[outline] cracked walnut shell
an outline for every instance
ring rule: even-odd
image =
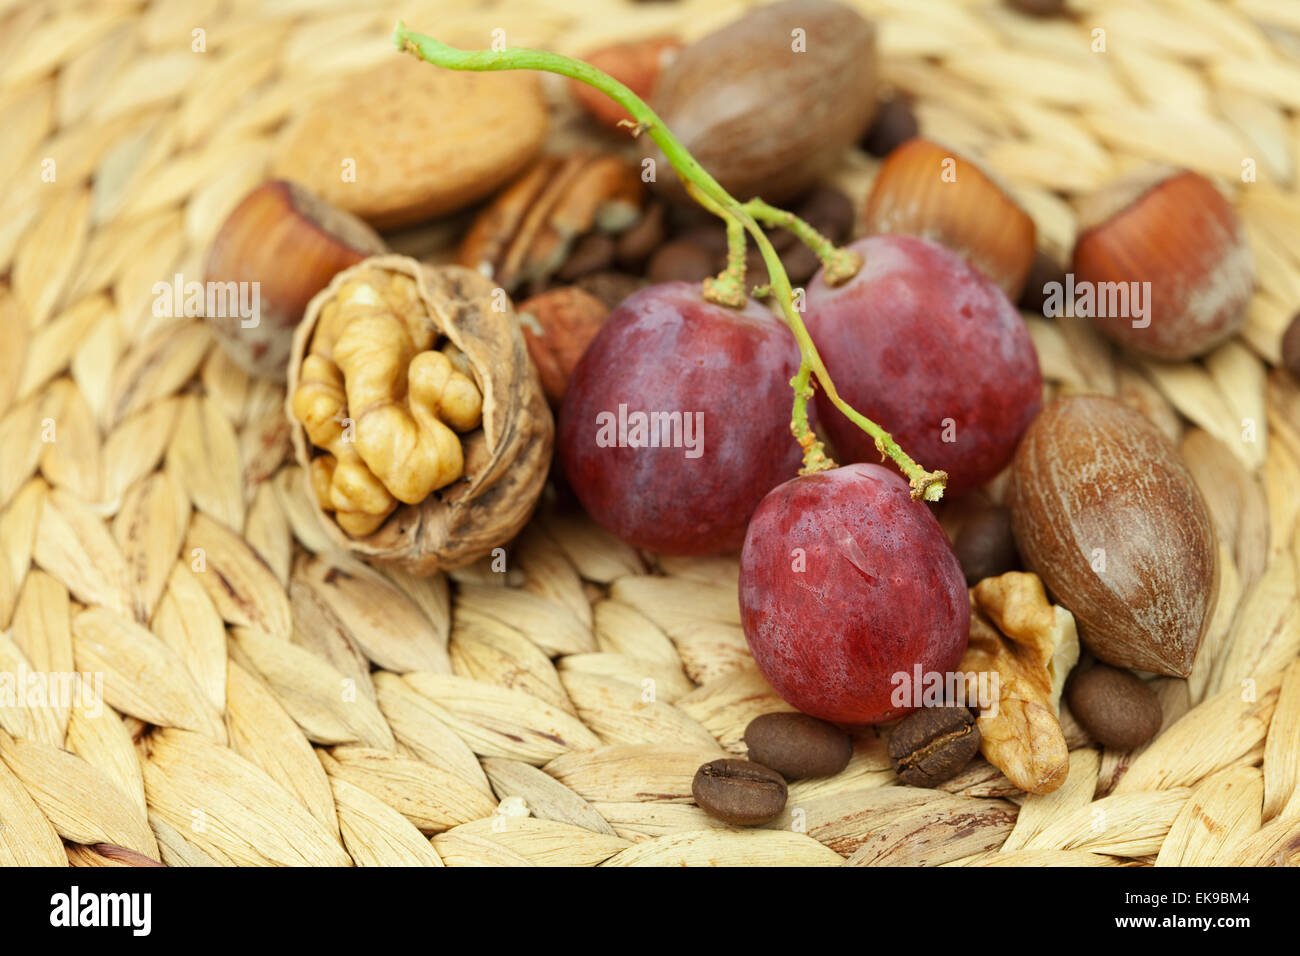
[[[311,497],[329,536],[341,546],[371,560],[422,575],[472,562],[517,535],[530,515],[547,477],[553,441],[553,420],[511,308],[501,311],[495,285],[481,275],[457,266],[428,266],[401,255],[372,256],[335,276],[328,287],[312,299],[294,338],[286,403],[297,460],[310,476]]]
[[[1020,789],[1037,794],[1053,792],[1064,782],[1069,770],[1069,750],[1058,718],[1060,698],[1065,679],[1078,658],[1079,646],[1073,615],[1065,608],[1050,604],[1037,575],[1011,571],[996,578],[986,578],[971,589],[971,629],[967,649],[958,669],[963,672],[997,672],[999,680],[997,708],[985,708],[978,717],[982,755]]]

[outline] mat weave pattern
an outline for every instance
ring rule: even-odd
[[[1282,330],[1300,305],[1300,4],[1275,0],[1072,0],[1073,20],[1034,21],[989,0],[856,0],[879,24],[885,78],[916,97],[923,133],[987,163],[1031,214],[1046,247],[1067,258],[1077,228],[1071,199],[1152,160],[1211,174],[1233,196],[1252,243],[1259,283],[1243,334],[1200,361],[1167,366],[1124,359],[1081,323],[1028,318],[1051,394],[1103,392],[1140,404],[1182,447],[1219,530],[1223,570],[1218,612],[1190,680],[1152,679],[1166,714],[1161,735],[1134,754],[1100,749],[1064,714],[1072,761],[1068,782],[1052,796],[1025,796],[982,759],[937,791],[900,786],[877,734],[864,733],[845,772],[792,784],[787,812],[765,828],[742,830],[715,822],[691,803],[690,780],[700,762],[744,749],[739,737],[752,716],[786,708],[754,669],[738,620],[735,559],[685,560],[638,554],[581,517],[542,510],[513,549],[505,575],[484,564],[426,581],[372,570],[329,550],[291,458],[281,388],[246,377],[215,346],[202,320],[153,315],[154,283],[201,275],[206,244],[238,198],[264,179],[277,136],[291,116],[348,74],[394,54],[386,39],[396,18],[456,44],[485,47],[495,27],[512,43],[579,53],[613,40],[670,32],[691,38],[735,17],[746,5],[708,0],[639,4],[602,0],[365,4],[295,0],[159,0],[151,3],[0,0],[0,661],[0,672],[102,674],[103,709],[79,702],[0,708],[0,863],[99,866],[140,864],[507,865],[783,864],[1296,865],[1300,860],[1300,536],[1300,389],[1278,366]],[[835,180],[860,201],[878,164],[855,153]],[[554,83],[557,145],[587,135]],[[400,237],[399,248],[438,250],[449,238],[439,224]]]

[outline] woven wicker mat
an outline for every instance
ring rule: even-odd
[[[791,785],[788,813],[766,828],[741,831],[715,822],[690,802],[690,779],[701,761],[732,751],[752,716],[784,707],[753,668],[738,621],[735,559],[677,560],[638,554],[579,517],[540,514],[516,546],[505,576],[483,566],[424,581],[370,571],[329,552],[288,456],[281,389],[243,376],[213,345],[201,321],[153,316],[153,283],[198,274],[208,240],[238,197],[263,179],[272,144],[285,119],[337,76],[393,54],[386,38],[397,16],[455,43],[483,47],[493,27],[506,27],[511,42],[581,52],[613,39],[671,31],[690,38],[734,17],[743,5],[712,0],[633,4],[613,0],[401,3],[206,0],[76,3],[0,0],[0,327],[0,671],[97,675],[105,706],[92,694],[0,709],[0,862],[103,866],[157,859],[170,864],[1067,864],[1296,864],[1300,846],[1300,604],[1297,600],[1300,394],[1277,366],[1283,325],[1300,304],[1300,4],[1278,0],[1071,0],[1075,20],[1032,21],[987,0],[858,0],[879,23],[887,80],[917,96],[923,132],[984,160],[1013,188],[1051,249],[1067,254],[1076,224],[1069,199],[1152,159],[1212,173],[1233,193],[1254,249],[1260,283],[1243,334],[1202,361],[1171,366],[1129,364],[1079,324],[1029,319],[1050,392],[1102,391],[1135,401],[1182,444],[1220,530],[1224,575],[1217,615],[1189,680],[1153,679],[1167,719],[1161,735],[1136,754],[1097,749],[1065,713],[1072,760],[1068,783],[1049,797],[1024,796],[982,760],[937,791],[898,786],[876,734],[864,734],[844,773]],[[857,154],[838,180],[860,198],[876,165]],[[439,226],[405,241],[439,246]]]

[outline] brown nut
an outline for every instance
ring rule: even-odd
[[[585,62],[605,72],[626,86],[643,99],[648,99],[662,70],[671,62],[683,44],[676,37],[653,37],[604,47],[581,57]],[[585,83],[570,79],[568,88],[581,106],[605,127],[618,131],[621,122],[631,123],[631,118],[623,108],[604,94]]]
[[[474,221],[458,249],[456,261],[489,277],[511,294],[526,283],[541,283],[553,276],[566,262],[576,239],[596,229],[615,235],[629,229],[639,220],[645,191],[636,169],[620,158],[609,154],[592,155],[579,153],[564,157],[545,157],[495,199]]]
[[[874,25],[849,6],[825,0],[786,0],[750,10],[739,19],[683,48],[657,82],[650,104],[695,158],[739,201],[756,196],[777,204],[798,196],[836,166],[845,150],[861,138],[875,110],[876,50]],[[659,149],[647,140],[645,147],[657,170],[656,187],[675,202],[688,202],[687,194]]]
[[[1233,208],[1208,179],[1191,171],[1144,170],[1099,192],[1080,205],[1080,229],[1074,250],[1072,270],[1076,287],[1086,296],[1091,291],[1093,302],[1066,303],[1067,315],[1088,315],[1100,332],[1128,349],[1163,360],[1182,360],[1202,355],[1232,336],[1244,323],[1254,284],[1253,261],[1245,233]],[[1134,298],[1141,293],[1145,307],[1139,310]]]
[[[547,291],[520,304],[517,310],[529,354],[538,370],[544,392],[554,408],[561,402],[573,369],[609,314],[609,308],[595,296],[575,287],[564,287]]]
[[[239,288],[225,283],[256,283],[258,310],[255,323],[247,326],[237,310],[225,308],[226,315],[206,315],[206,319],[226,353],[248,373],[279,381],[285,380],[293,333],[310,301],[340,270],[387,249],[382,239],[359,218],[333,207],[293,182],[278,179],[261,185],[245,196],[227,217],[214,238],[207,257],[205,280],[233,291]]]
[[[342,547],[382,564],[394,564],[419,576],[472,562],[513,537],[525,524],[547,478],[554,424],[511,308],[488,279],[457,266],[428,266],[402,255],[372,257],[338,274],[311,302],[294,338],[286,403],[296,457],[311,477],[312,500],[330,537]]]
[[[1036,254],[1036,229],[1032,219],[983,170],[944,147],[925,139],[912,139],[893,150],[885,160],[875,180],[864,211],[864,225],[869,233],[893,233],[917,236],[935,241],[959,253],[996,283],[1013,302],[1019,298]]]
[[[1013,462],[1009,491],[1014,535],[1026,566],[1037,572],[1057,600],[1074,612],[1083,642],[1102,660],[1115,665],[1186,678],[1211,618],[1218,593],[1219,551],[1208,507],[1176,447],[1139,412],[1103,396],[1074,396],[1058,399],[1041,411],[1022,438]]]

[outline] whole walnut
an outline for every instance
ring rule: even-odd
[[[429,266],[400,255],[373,256],[342,272],[310,302],[294,337],[286,403],[296,456],[310,477],[311,496],[328,533],[342,546],[378,563],[398,565],[418,575],[470,563],[514,537],[528,520],[549,471],[554,424],[510,304],[487,278],[460,266]]]

